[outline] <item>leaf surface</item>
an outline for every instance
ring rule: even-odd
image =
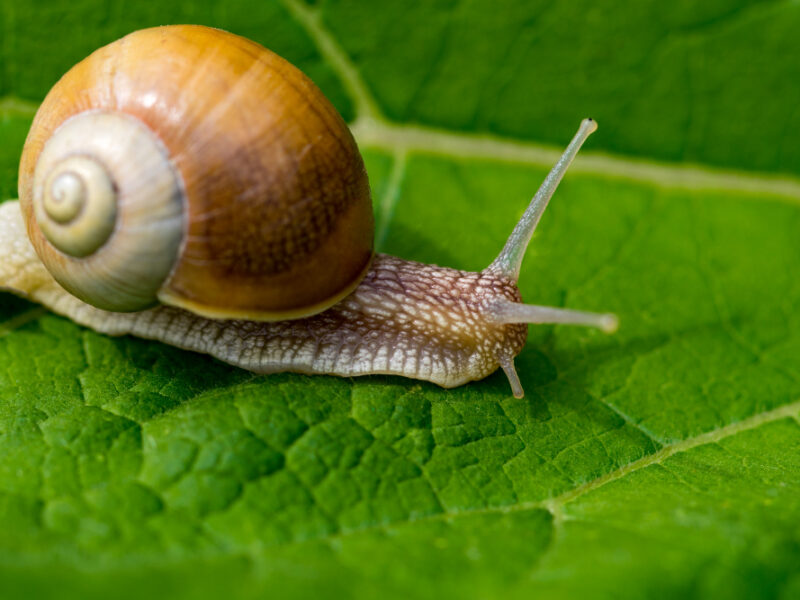
[[[0,196],[15,196],[17,158],[37,103],[60,74],[94,48],[138,27],[168,22],[201,22],[226,28],[263,42],[308,71],[356,128],[372,182],[380,250],[417,260],[476,270],[491,262],[554,158],[549,142],[562,146],[585,113],[601,122],[593,147],[629,154],[611,157],[589,151],[567,176],[542,221],[521,275],[521,291],[528,302],[619,313],[623,328],[614,336],[561,327],[534,327],[517,364],[527,396],[514,400],[502,374],[454,390],[378,375],[351,380],[293,375],[256,376],[204,357],[139,339],[102,337],[8,294],[0,295],[0,585],[3,594],[48,597],[351,597],[355,598],[789,597],[799,594],[800,442],[800,184],[775,172],[797,172],[800,157],[790,139],[799,87],[787,60],[770,60],[797,48],[796,7],[780,3],[679,5],[641,3],[627,15],[604,5],[461,2],[420,3],[326,2],[318,5],[235,2],[164,6],[50,2],[36,10],[3,0],[0,16]],[[747,168],[750,175],[648,162],[643,157]],[[762,60],[751,51],[769,38]]]

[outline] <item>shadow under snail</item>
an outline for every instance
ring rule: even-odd
[[[104,334],[132,334],[207,354],[258,373],[286,371],[340,375],[394,374],[454,387],[503,369],[517,398],[524,394],[512,361],[525,345],[528,323],[569,323],[616,330],[616,316],[522,304],[516,283],[526,247],[553,192],[585,139],[597,126],[587,118],[542,185],[496,259],[481,272],[466,272],[373,253],[373,216],[367,175],[354,139],[337,111],[303,73],[262,46],[233,34],[201,26],[169,26],[138,31],[100,49],[71,69],[52,89],[37,112],[23,150],[19,175],[19,201],[0,204],[0,285]]]

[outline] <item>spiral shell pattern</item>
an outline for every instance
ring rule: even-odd
[[[48,140],[37,162],[33,180],[32,207],[37,231],[31,236],[40,255],[48,258],[47,265],[56,280],[75,296],[99,308],[122,312],[140,310],[156,304],[158,291],[173,268],[183,236],[182,186],[178,175],[171,165],[164,147],[145,125],[133,117],[122,113],[90,110],[72,117],[63,123]]]

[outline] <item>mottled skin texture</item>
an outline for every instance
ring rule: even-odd
[[[181,309],[163,306],[136,313],[109,313],[86,304],[64,291],[41,264],[26,236],[17,201],[0,205],[0,285],[100,332],[113,335],[132,334],[211,355],[242,368],[263,373],[286,371],[352,376],[382,373],[427,380],[448,388],[485,377],[499,368],[501,360],[513,358],[523,347],[528,333],[526,324],[498,324],[491,322],[491,302],[498,299],[520,302],[519,290],[511,279],[488,271],[475,273],[429,265],[378,254],[363,281],[353,293],[323,313],[303,319],[275,322],[209,320]]]

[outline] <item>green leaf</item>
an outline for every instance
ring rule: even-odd
[[[204,357],[140,339],[103,337],[5,293],[0,300],[0,594],[6,597],[353,597],[357,598],[796,597],[800,591],[800,502],[800,202],[800,183],[773,173],[799,171],[800,155],[791,135],[797,128],[797,7],[785,4],[643,2],[623,11],[613,3],[370,2],[149,4],[53,1],[34,8],[6,0],[0,6],[0,195],[13,198],[19,152],[36,105],[59,75],[94,48],[135,28],[167,22],[203,22],[250,36],[284,54],[312,75],[355,127],[371,175],[380,249],[409,258],[475,270],[488,265],[549,167],[560,147],[587,113],[599,119],[593,147],[626,155],[585,154],[566,177],[542,222],[520,278],[528,302],[617,312],[623,326],[615,336],[561,327],[534,327],[517,365],[527,396],[516,401],[502,374],[453,390],[399,378],[373,376],[352,380],[294,375],[255,376]],[[747,168],[748,174],[656,162],[652,158]]]

